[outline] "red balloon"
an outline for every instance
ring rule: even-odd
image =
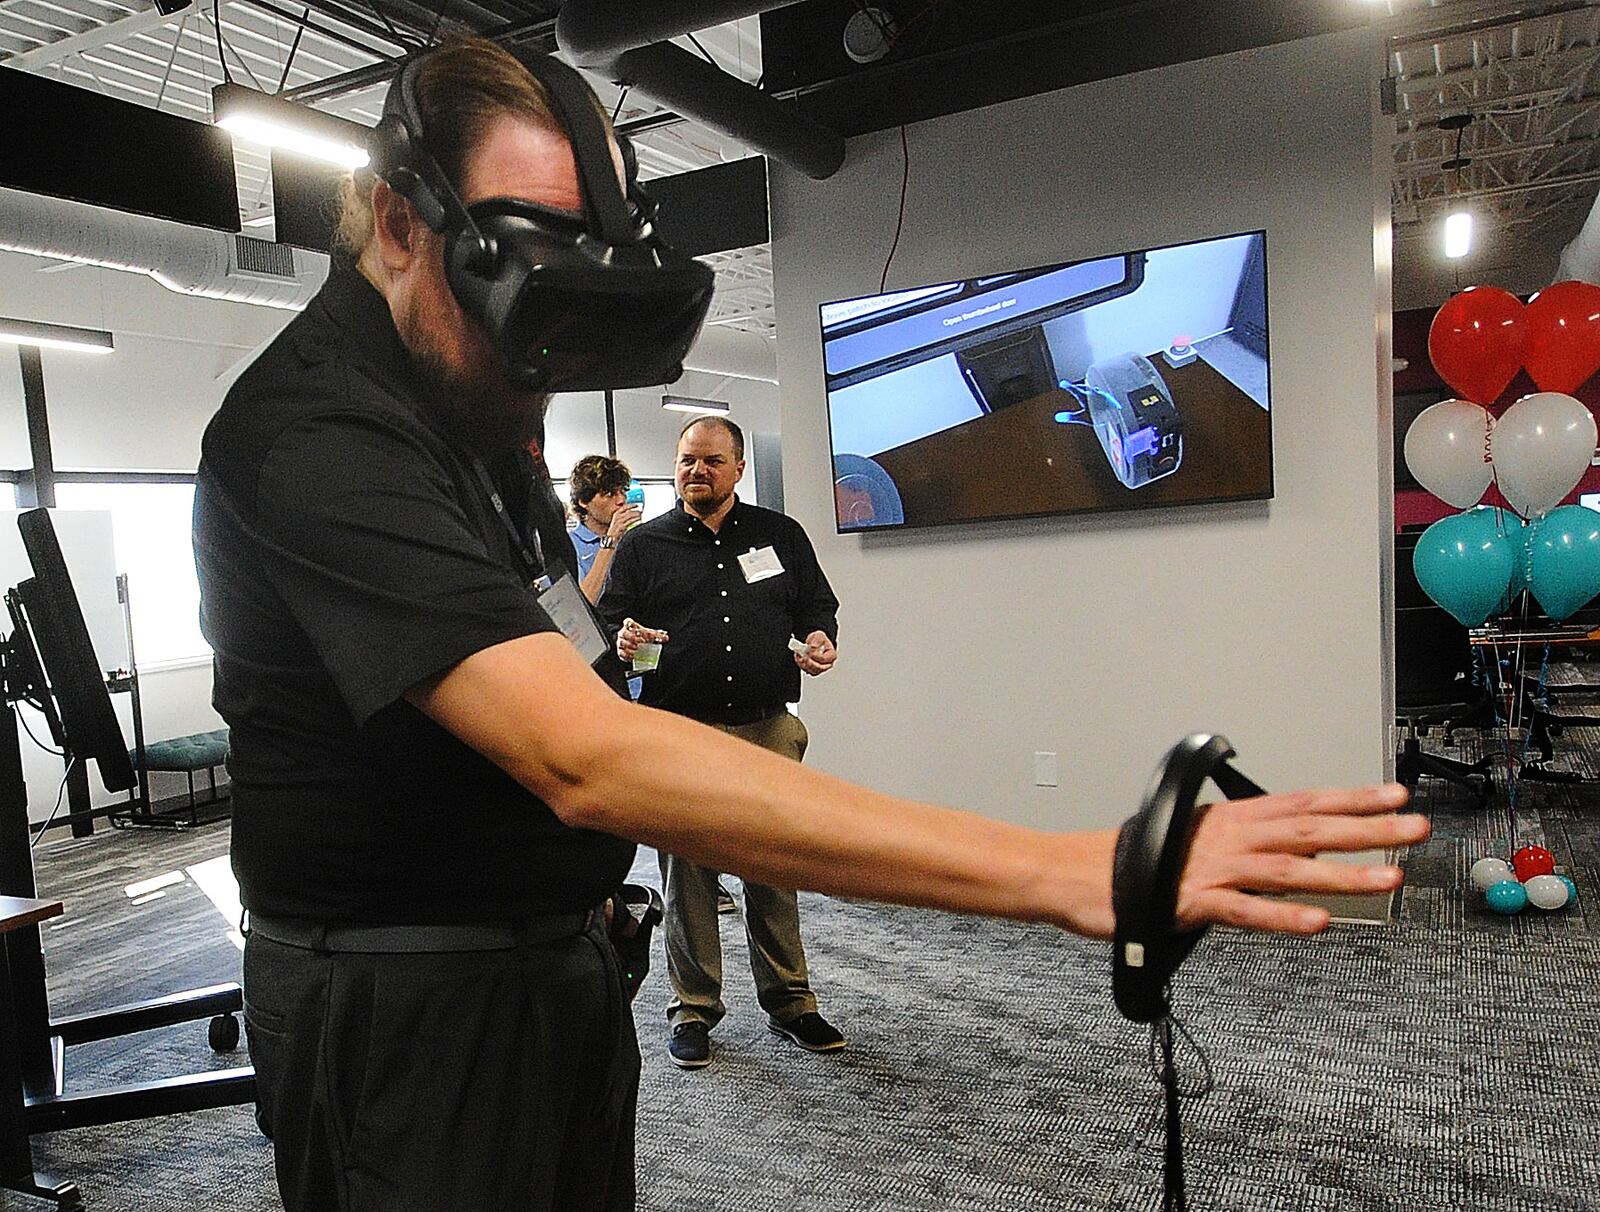
[[[1536,875],[1553,874],[1555,865],[1553,855],[1547,849],[1534,845],[1529,845],[1520,849],[1513,855],[1512,865],[1518,881],[1525,882]]]
[[[1524,361],[1530,375],[1541,390],[1571,394],[1600,369],[1600,286],[1580,281],[1566,281],[1548,287],[1531,298],[1525,309],[1527,334]]]
[[[1500,288],[1475,286],[1452,297],[1437,312],[1431,324],[1428,340],[1429,356],[1438,374],[1465,400],[1489,406],[1509,384],[1523,364],[1526,329],[1523,303],[1515,296]]]

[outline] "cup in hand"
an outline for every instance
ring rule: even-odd
[[[639,644],[632,658],[632,671],[637,672],[647,672],[656,670],[659,665],[662,648],[662,643],[655,641],[647,641]]]

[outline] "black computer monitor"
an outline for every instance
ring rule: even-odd
[[[107,791],[123,791],[135,786],[135,774],[60,546],[48,510],[38,509],[19,514],[18,525],[35,576],[18,584],[15,593],[23,608],[19,625],[32,635],[48,685],[44,695],[54,698],[68,749],[79,758],[95,758]]]
[[[66,736],[47,682],[21,597],[14,587],[5,593],[4,600],[13,626],[7,658],[9,662],[7,689],[13,698],[31,704],[43,715],[50,738],[58,746],[66,748]]]

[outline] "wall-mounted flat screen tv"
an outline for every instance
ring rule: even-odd
[[[1265,232],[1253,232],[823,304],[820,309],[838,530],[853,532],[999,519],[1271,498],[1273,492]]]

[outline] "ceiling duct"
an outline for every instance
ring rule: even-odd
[[[1555,281],[1580,280],[1600,285],[1600,196],[1596,200],[1579,233],[1562,249]]]
[[[0,249],[147,275],[171,291],[194,296],[289,310],[303,309],[327,277],[327,255],[243,236],[11,189],[0,189]]]
[[[843,164],[844,138],[700,58],[670,43],[667,39],[784,6],[792,0],[659,0],[647,6],[615,4],[612,0],[564,0],[556,21],[556,43],[575,65],[626,84],[664,105],[818,180],[828,178]]]

